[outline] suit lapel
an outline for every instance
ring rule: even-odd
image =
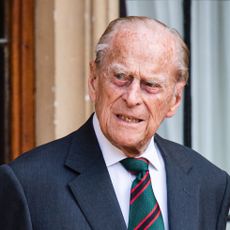
[[[193,184],[194,174],[192,177],[192,165],[188,159],[187,155],[184,153],[184,149],[176,147],[176,145],[172,144],[156,135],[156,141],[159,148],[161,152],[165,162],[166,173],[167,187],[168,211],[169,229],[172,230],[184,229],[189,230],[199,229],[199,222],[198,224],[199,216],[199,193],[200,185],[194,182]]]
[[[77,203],[88,221],[90,226],[95,230],[108,229],[108,230],[127,229],[118,203],[109,174],[99,147],[92,125],[92,119],[90,119],[77,133],[73,140],[66,162],[66,166],[77,172],[78,176],[68,184],[75,198]]]

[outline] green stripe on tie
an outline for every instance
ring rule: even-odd
[[[126,169],[128,171],[136,176],[135,180],[133,181],[131,190],[130,199],[129,222],[128,226],[128,230],[164,230],[164,226],[160,208],[154,195],[152,188],[148,167],[149,162],[144,158],[127,158],[123,160],[122,159],[121,163]]]

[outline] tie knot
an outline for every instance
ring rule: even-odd
[[[143,158],[127,158],[123,160],[122,159],[121,163],[126,169],[127,170],[132,173],[135,174],[136,174],[147,171],[148,169],[148,165],[149,163],[147,159]]]

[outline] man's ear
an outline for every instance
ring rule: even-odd
[[[179,106],[182,100],[183,91],[184,87],[186,84],[186,82],[184,81],[180,81],[176,83],[174,95],[171,102],[171,106],[167,114],[166,115],[167,118],[169,118],[175,115],[175,113],[176,113]]]
[[[90,69],[88,81],[88,92],[92,102],[95,102],[96,98],[97,84],[97,82],[96,65],[95,61],[91,61],[89,65]]]

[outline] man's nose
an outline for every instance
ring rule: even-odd
[[[123,99],[126,103],[128,107],[131,107],[139,105],[142,103],[142,97],[140,85],[139,79],[138,81],[137,79],[133,81],[132,82],[125,90],[122,97]]]

